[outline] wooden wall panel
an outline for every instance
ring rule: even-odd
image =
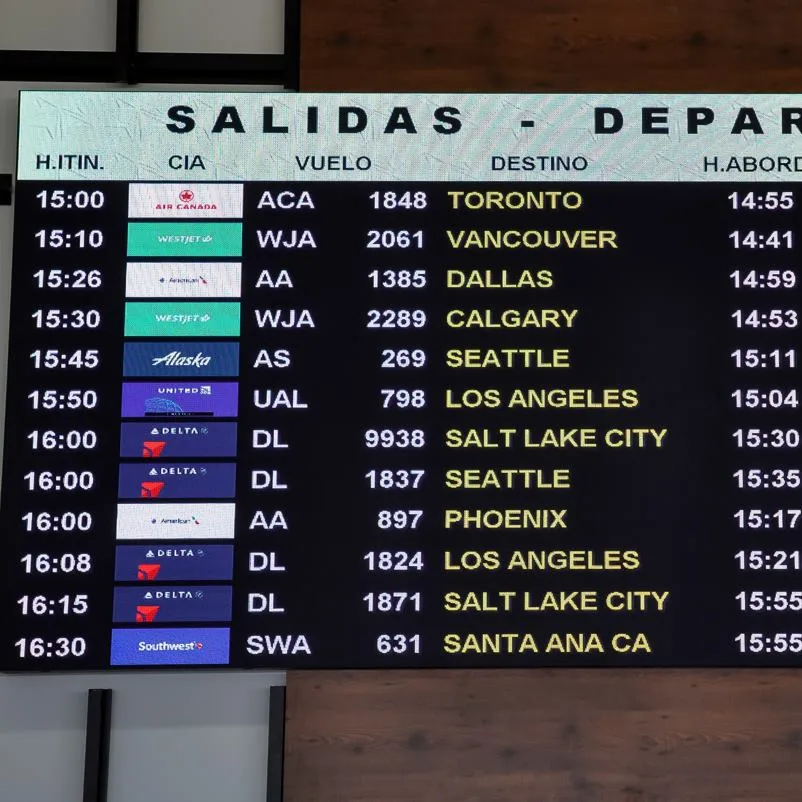
[[[303,0],[301,88],[306,91],[770,91],[792,91],[802,87],[802,12],[798,0]]]
[[[293,672],[288,676],[285,802],[798,802],[802,797],[802,674],[791,671],[710,671],[534,670],[520,671]]]
[[[288,675],[286,802],[800,802],[802,798],[802,671],[691,671],[535,670],[525,671],[313,672]],[[697,91],[701,92],[802,91],[802,7],[797,0],[303,0],[301,86],[304,91],[484,91],[492,92],[609,91]]]

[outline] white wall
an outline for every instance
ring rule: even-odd
[[[269,685],[284,684],[282,672],[204,672],[0,675],[0,802],[79,802],[81,798],[87,689],[106,686],[114,690],[109,802],[221,802],[254,802],[265,798]],[[142,0],[140,35],[142,50],[185,52],[283,52],[283,4],[277,0]],[[112,50],[114,46],[114,0],[0,0],[0,49]],[[41,84],[0,82],[0,172],[14,172],[16,140],[17,92],[21,88],[84,89],[127,89],[113,85]],[[0,206],[0,442],[5,414],[8,316],[11,260],[12,209]],[[146,85],[131,89],[232,89],[237,87],[188,87]]]

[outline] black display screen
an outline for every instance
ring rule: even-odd
[[[802,476],[799,398],[799,210],[791,97],[391,96],[27,92],[22,95],[14,242],[2,505],[0,664],[8,671],[153,667],[320,668],[611,666],[791,666],[802,661]]]

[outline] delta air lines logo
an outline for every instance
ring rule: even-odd
[[[160,608],[160,605],[137,605],[136,610],[136,623],[151,623],[155,620]]]
[[[158,498],[165,486],[165,482],[143,481],[141,484],[140,497],[149,499],[154,498]]]
[[[137,572],[137,581],[154,581],[156,580],[161,569],[161,564],[151,563],[146,564],[139,564]]]
[[[167,444],[166,441],[146,441],[143,443],[142,454],[142,458],[160,458]]]

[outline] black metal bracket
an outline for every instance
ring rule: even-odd
[[[12,200],[12,178],[11,174],[0,174],[0,206],[6,206],[11,204]]]
[[[111,734],[111,713],[112,691],[108,689],[89,689],[88,694],[83,798],[83,802],[107,802],[108,792],[109,758]]]
[[[285,725],[286,721],[286,688],[282,686],[272,686],[270,689],[267,770],[267,787],[266,802],[283,802],[284,780]]]
[[[39,50],[0,50],[0,81],[123,83],[130,85],[141,83],[173,83],[277,85],[293,90],[299,90],[300,60],[300,0],[285,0],[284,41],[285,54],[142,53],[138,50],[139,0],[117,0],[116,37],[116,50],[112,52],[53,51]]]

